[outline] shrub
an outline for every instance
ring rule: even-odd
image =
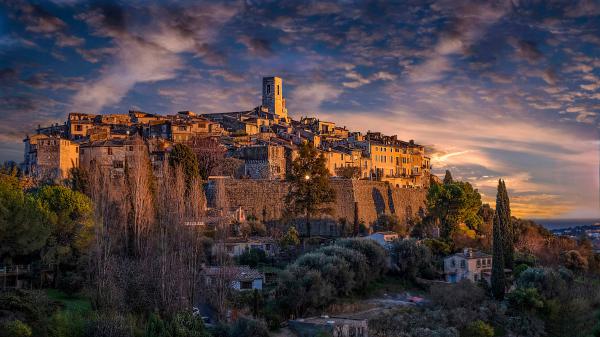
[[[269,335],[268,330],[264,322],[245,318],[240,318],[235,324],[232,328],[230,336],[233,337],[268,337]]]
[[[461,337],[494,337],[494,331],[493,327],[486,323],[480,320],[476,320],[468,325],[461,333]]]
[[[384,248],[374,241],[356,238],[349,238],[336,241],[336,245],[355,250],[362,254],[366,257],[369,267],[370,280],[375,280],[384,274],[387,270],[388,261],[387,257],[387,253]]]
[[[200,317],[195,317],[189,312],[181,312],[176,314],[175,314],[171,320],[171,325],[172,337],[204,337],[208,336],[207,332],[205,331],[203,323]]]
[[[392,262],[393,265],[400,274],[409,279],[414,279],[418,276],[432,277],[433,272],[432,255],[430,249],[425,245],[420,243],[414,239],[401,239],[393,242],[391,250]]]
[[[238,257],[238,263],[241,265],[247,265],[252,267],[256,267],[260,264],[263,264],[267,262],[267,257],[265,252],[261,249],[256,248],[252,248],[245,252]]]
[[[430,294],[431,300],[436,304],[446,308],[457,308],[461,307],[466,308],[476,308],[485,298],[485,294],[484,290],[469,280],[463,280],[455,284],[435,284],[430,287]]]
[[[2,325],[2,330],[1,335],[4,337],[32,337],[32,329],[28,325],[24,323],[19,320],[13,320],[7,322]]]
[[[48,330],[50,337],[82,337],[84,336],[86,320],[84,318],[79,312],[67,311],[58,311],[52,315],[49,326]]]

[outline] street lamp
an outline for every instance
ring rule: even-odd
[[[308,180],[306,181],[310,180],[310,175],[306,174],[304,178],[306,179],[304,180]]]

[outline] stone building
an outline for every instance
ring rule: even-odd
[[[266,107],[269,113],[273,114],[284,120],[287,120],[288,116],[285,102],[285,98],[283,98],[283,85],[281,77],[264,77],[263,79],[262,102],[262,106]]]
[[[430,166],[430,159],[425,155],[424,146],[416,144],[412,141],[406,142],[398,140],[396,136],[385,136],[380,133],[368,133],[365,139],[369,156],[371,160],[371,170],[370,174],[371,178],[382,181],[386,181],[397,187],[425,187],[429,184]]]
[[[239,148],[238,157],[244,160],[244,174],[253,179],[285,179],[286,173],[286,152],[284,147],[280,145],[270,144],[262,144]]]
[[[79,144],[71,140],[51,135],[38,134],[24,139],[25,149],[24,163],[21,165],[25,173],[38,179],[48,180],[67,179],[71,169],[79,166]]]

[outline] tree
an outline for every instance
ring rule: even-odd
[[[199,169],[198,173],[203,180],[207,180],[209,176],[213,174],[213,171],[220,167],[221,174],[235,173],[236,167],[236,161],[224,161],[225,149],[215,137],[194,137],[186,143],[187,147],[196,155],[197,163]]]
[[[512,224],[510,207],[508,194],[506,188],[505,182],[503,180],[499,180],[496,202],[496,217],[500,227],[504,258],[504,264],[506,268],[513,269],[514,265],[514,233]]]
[[[464,223],[471,229],[478,230],[483,220],[479,212],[482,205],[481,196],[477,190],[473,188],[471,184],[467,182],[451,182],[444,184],[432,184],[429,189],[427,197],[427,204],[430,216],[438,220],[441,226],[441,234],[443,238],[450,239],[458,227],[459,223]]]
[[[408,225],[400,220],[396,215],[390,215],[382,213],[380,214],[375,222],[375,226],[377,231],[392,231],[398,233],[402,237],[408,236]]]
[[[179,165],[183,171],[185,175],[186,185],[189,186],[191,185],[192,181],[200,175],[198,159],[196,155],[192,149],[188,146],[184,144],[175,144],[169,156],[169,164],[174,167]]]
[[[322,153],[319,155],[317,149],[310,143],[305,143],[301,146],[298,158],[294,159],[291,172],[288,178],[290,185],[290,189],[286,199],[290,212],[295,215],[304,215],[306,222],[306,233],[309,238],[311,233],[310,222],[311,218],[319,214],[328,213],[332,210],[327,204],[335,201],[335,191],[330,185],[330,174],[325,164],[325,158]]]
[[[388,257],[386,251],[383,247],[373,240],[367,240],[356,238],[349,238],[336,241],[335,245],[348,248],[356,251],[364,255],[368,262],[369,270],[368,274],[369,276],[369,280],[374,280],[378,278],[387,271]]]
[[[284,247],[291,246],[296,246],[300,244],[299,234],[295,226],[290,226],[287,231],[285,235],[281,238],[280,243],[280,245]]]
[[[94,234],[93,206],[91,201],[86,195],[61,186],[44,186],[38,191],[37,196],[38,200],[49,209],[51,213],[50,217],[51,231],[44,253],[44,259],[49,262],[54,263],[55,269],[55,286],[57,286],[60,279],[61,268],[68,264],[71,268],[76,266],[78,259],[84,256],[93,242]]]
[[[50,233],[50,227],[47,222],[50,214],[49,210],[39,200],[28,194],[25,194],[19,185],[18,180],[13,177],[2,176],[0,180],[0,261],[8,262],[13,258],[20,256],[27,255],[40,249],[45,245]]]
[[[403,239],[401,240],[397,240],[392,243],[391,254],[392,263],[399,273],[408,279],[414,280],[418,276],[431,276],[433,269],[432,254],[428,246],[425,245],[414,239]]]
[[[493,228],[493,236],[492,249],[493,247],[492,265],[491,286],[493,295],[496,299],[501,300],[504,298],[506,282],[505,280],[504,265],[504,258],[502,234],[502,230],[498,222],[497,217],[494,217]]]
[[[445,171],[445,176],[443,180],[443,183],[446,184],[450,184],[454,182],[450,171],[448,170]]]

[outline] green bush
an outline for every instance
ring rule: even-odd
[[[268,337],[269,335],[268,330],[264,322],[245,318],[240,318],[234,325],[231,330],[230,337]]]
[[[490,325],[480,320],[476,320],[468,325],[460,334],[461,337],[494,337],[494,328]]]
[[[32,337],[32,329],[28,325],[24,323],[19,320],[13,320],[7,322],[2,325],[2,332],[0,332],[3,337]]]
[[[238,258],[238,263],[241,265],[247,265],[251,267],[256,267],[261,264],[267,263],[267,258],[266,253],[261,249],[253,248],[241,254]]]
[[[49,326],[48,331],[50,337],[83,337],[85,331],[86,321],[82,315],[78,312],[68,311],[58,311],[52,315]]]

